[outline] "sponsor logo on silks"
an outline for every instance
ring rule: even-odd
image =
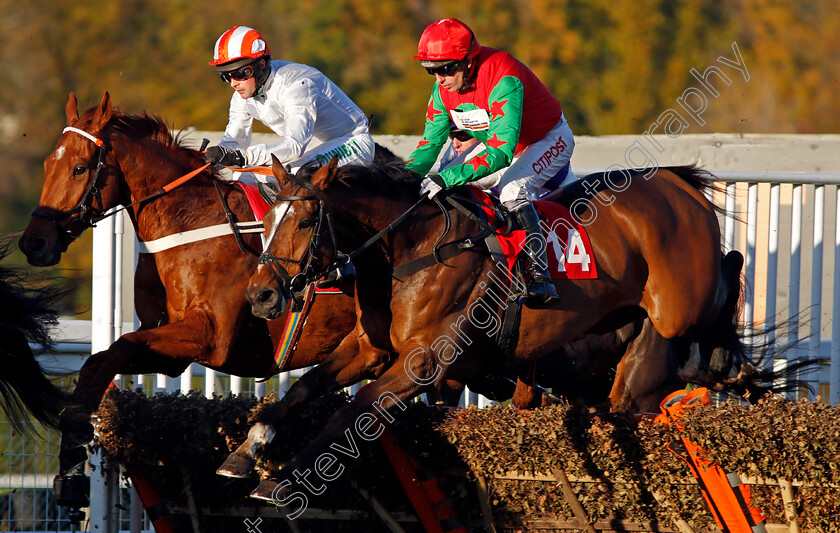
[[[340,164],[346,161],[353,156],[363,152],[356,142],[356,139],[352,139],[346,143],[323,154],[318,154],[315,158],[319,165],[323,165],[330,161],[332,157],[337,156]]]
[[[450,114],[453,122],[459,129],[474,131],[485,131],[489,129],[490,119],[489,115],[486,110],[479,108],[468,111],[450,110]]]
[[[543,155],[532,165],[532,170],[538,174],[550,166],[555,159],[566,152],[567,145],[565,141],[562,137],[558,137],[557,141],[554,145],[547,149]]]

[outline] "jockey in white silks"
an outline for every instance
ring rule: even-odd
[[[207,149],[205,155],[206,161],[240,168],[272,165],[272,154],[293,172],[305,164],[314,161],[322,164],[337,156],[341,165],[353,163],[367,165],[372,164],[375,144],[369,132],[369,123],[363,112],[340,88],[322,73],[311,66],[278,60],[271,60],[270,50],[258,31],[245,26],[235,26],[223,34],[216,42],[213,62],[221,77],[235,91],[231,98],[228,124],[220,143]],[[253,122],[255,118],[280,136],[276,144],[251,144]],[[256,181],[266,181],[266,177],[248,172],[233,172],[231,179],[254,185]]]

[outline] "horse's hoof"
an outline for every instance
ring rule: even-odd
[[[255,460],[249,456],[239,455],[234,453],[228,456],[222,466],[217,469],[216,473],[223,476],[235,478],[245,478],[249,477],[255,466]]]
[[[279,501],[282,497],[284,492],[281,488],[279,483],[266,479],[261,481],[257,488],[250,494],[251,498],[272,502]]]
[[[541,403],[540,407],[548,407],[554,405],[561,405],[565,402],[560,398],[548,392],[543,392],[541,396]]]
[[[81,447],[67,448],[62,448],[59,452],[59,460],[60,474],[64,475],[84,464],[88,457],[86,449],[80,446]]]

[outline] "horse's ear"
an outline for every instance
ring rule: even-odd
[[[338,157],[334,156],[329,162],[318,169],[312,176],[310,181],[314,186],[320,190],[324,190],[333,180],[335,178],[338,165]]]
[[[72,126],[79,119],[77,99],[76,95],[71,91],[69,97],[66,107],[67,126]]]
[[[92,126],[98,130],[103,128],[111,118],[112,107],[109,93],[106,91],[101,102],[95,112],[92,122]]]
[[[283,165],[276,156],[272,154],[272,167],[273,173],[276,178],[281,185],[291,177],[286,170]]]

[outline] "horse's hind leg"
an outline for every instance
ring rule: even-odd
[[[538,407],[543,407],[554,404],[559,403],[560,400],[538,385],[536,381],[536,370],[537,360],[532,360],[524,363],[519,367],[518,372],[516,386],[511,399],[511,403],[516,407],[520,409],[532,409]]]
[[[446,406],[453,407],[458,407],[465,388],[465,384],[461,382],[453,380],[444,380],[436,389],[431,390],[426,393],[430,403],[435,404],[440,403]],[[470,383],[470,388],[471,392],[479,392],[472,388]]]
[[[737,324],[741,293],[740,273],[743,266],[743,257],[738,251],[731,251],[722,259],[721,278],[725,298],[719,314],[712,326],[702,333],[699,343],[700,354],[703,360],[707,362],[710,372],[718,379],[722,379],[732,373],[734,360],[745,361],[744,347],[739,334]]]
[[[503,402],[512,398],[515,392],[516,386],[516,382],[510,378],[505,376],[491,376],[471,382],[467,384],[471,391],[497,402]]]
[[[616,374],[610,396],[611,410],[634,413],[658,411],[661,400],[670,393],[681,388],[684,384],[678,374],[681,351],[688,350],[688,342],[680,339],[664,339],[655,329],[650,320],[644,320],[642,329],[638,336],[629,343],[624,354],[616,368]]]

